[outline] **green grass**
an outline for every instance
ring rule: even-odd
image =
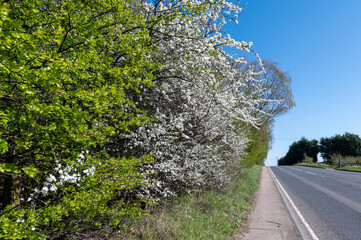
[[[301,164],[297,164],[295,165],[302,166],[315,167],[322,168],[326,168],[338,170],[355,171],[360,171],[361,173],[361,166],[354,166],[340,167],[342,168],[333,165],[321,164],[311,163],[313,164],[303,163]]]
[[[361,166],[350,166],[346,167],[338,168],[340,170],[356,171],[360,171],[361,173]]]
[[[186,240],[199,239],[215,239],[219,240],[224,239],[230,239],[238,232],[241,225],[246,223],[247,217],[253,202],[254,196],[258,186],[261,166],[254,166],[245,170],[240,178],[235,182],[230,190],[226,192],[212,191],[206,191],[198,195],[184,196],[175,203],[162,207],[152,218],[143,218],[132,224],[127,234],[120,234],[113,239],[169,239],[182,239]]]
[[[311,167],[324,168],[328,168],[333,169],[337,168],[336,166],[324,164],[310,163],[302,163],[298,164],[295,165],[299,166],[306,166]]]

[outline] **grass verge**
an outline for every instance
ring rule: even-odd
[[[361,166],[354,166],[342,167],[332,166],[334,165],[320,164],[313,163],[309,164],[307,163],[303,163],[301,164],[296,164],[299,166],[318,167],[316,168],[326,168],[338,170],[350,171],[354,171],[361,172]]]
[[[322,168],[326,168],[333,169],[337,168],[336,166],[324,164],[310,163],[302,163],[298,164],[295,165],[299,166],[306,166],[311,167]]]
[[[248,213],[252,205],[255,193],[258,187],[261,166],[254,166],[244,170],[240,178],[235,181],[229,191],[225,192],[213,191],[206,191],[196,195],[191,195],[185,196],[172,203],[168,206],[163,206],[158,213],[153,214],[153,217],[143,218],[136,221],[130,228],[126,236],[122,233],[123,236],[116,236],[114,239],[185,239],[189,240],[196,239],[231,239],[236,233],[240,226],[246,223]]]
[[[350,167],[345,167],[337,168],[340,170],[352,171],[356,171],[361,172],[361,166],[348,166]]]

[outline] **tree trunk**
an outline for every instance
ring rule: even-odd
[[[6,174],[2,173],[2,174],[0,182],[0,187],[2,187],[1,191],[0,200],[1,205],[0,208],[1,210],[5,208],[5,207],[10,204],[13,208],[14,207],[20,204],[21,188],[21,186],[20,175],[16,174],[10,174],[6,173]],[[15,154],[15,150],[11,151],[12,155],[13,156],[9,158],[7,162],[10,163],[15,163],[17,158],[13,157]]]
[[[1,204],[0,208],[1,210],[5,208],[6,206],[10,204],[14,207],[20,204],[20,175],[16,175],[4,174],[0,182],[2,186],[0,198],[1,200]]]

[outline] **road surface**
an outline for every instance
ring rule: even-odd
[[[324,169],[298,166],[283,166],[270,168],[278,180],[303,216],[319,240],[361,240],[361,173],[348,172]]]

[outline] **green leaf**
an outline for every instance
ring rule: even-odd
[[[0,163],[0,172],[4,173],[5,172],[12,174],[19,174],[21,171],[18,166],[15,165],[15,163]]]
[[[39,172],[39,170],[35,167],[34,166],[34,165],[30,166],[27,166],[22,168],[22,169],[26,175],[27,175],[31,178],[35,178],[34,179],[38,176]]]

